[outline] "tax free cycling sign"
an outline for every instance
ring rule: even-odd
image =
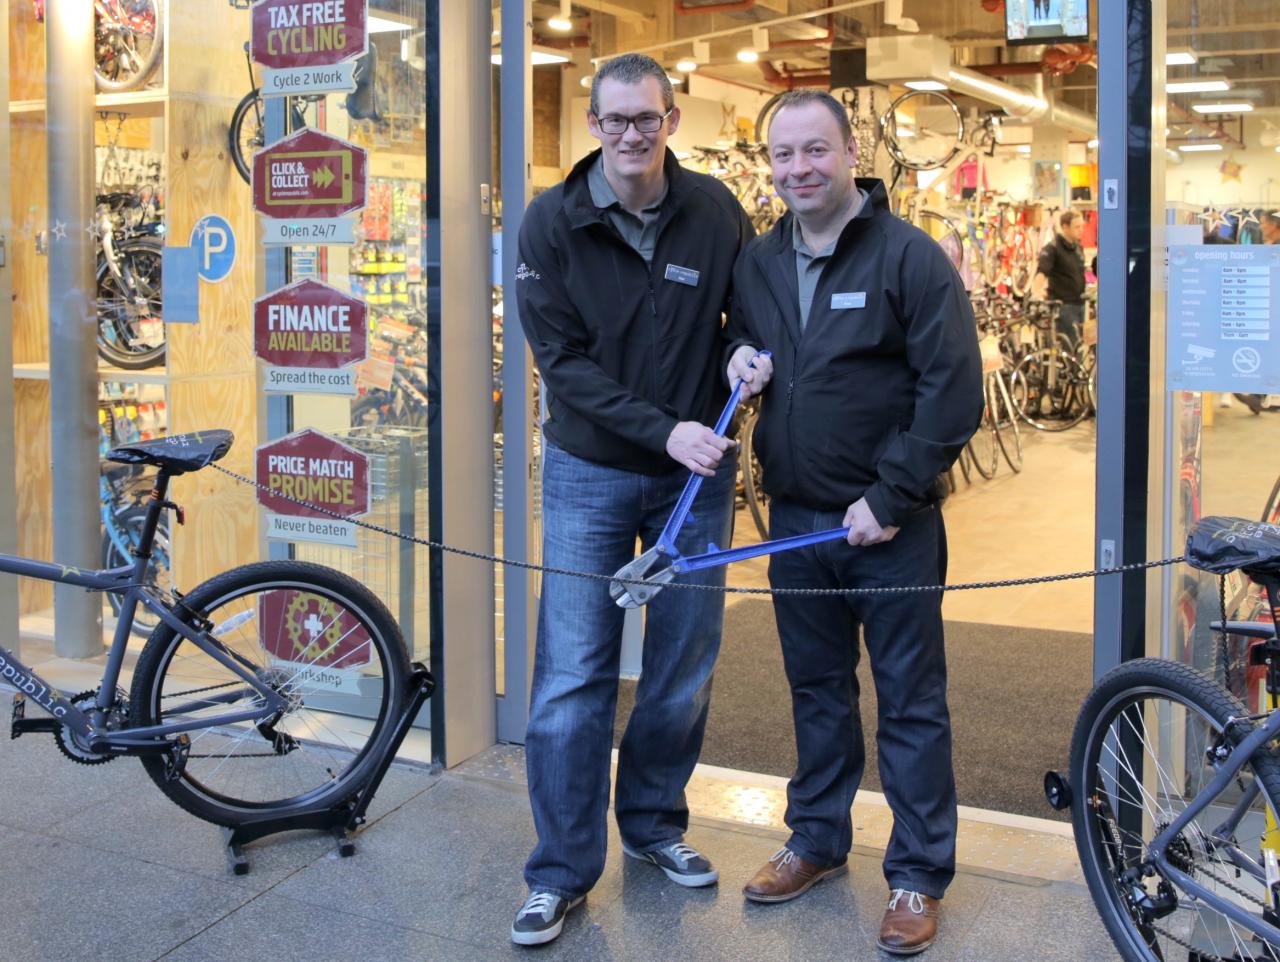
[[[355,59],[365,53],[368,37],[367,0],[262,0],[251,9],[252,59],[264,68],[261,92],[264,97],[355,90]]]
[[[364,302],[317,280],[303,279],[256,300],[254,304],[254,343],[256,356],[266,363],[264,387],[267,393],[323,393],[355,396],[356,392],[356,366],[367,354],[367,307]]]
[[[257,500],[268,512],[267,537],[275,540],[306,541],[355,547],[355,526],[345,519],[366,514],[370,507],[369,460],[367,455],[315,430],[306,429],[259,447],[255,453]],[[296,503],[302,501],[334,512],[338,519]]]

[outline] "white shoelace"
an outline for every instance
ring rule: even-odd
[[[892,896],[888,903],[889,910],[896,910],[899,900],[903,895],[907,896],[907,907],[913,914],[922,915],[925,911],[925,905],[920,893],[899,888],[892,891]]]
[[[530,915],[537,914],[547,918],[559,897],[550,892],[538,892],[530,895],[518,916],[522,918]]]
[[[686,866],[692,859],[700,857],[700,853],[688,845],[682,842],[675,842],[667,850],[673,857],[681,860]]]
[[[780,869],[795,860],[796,856],[790,849],[784,847],[770,857],[769,862],[777,862],[776,868]]]

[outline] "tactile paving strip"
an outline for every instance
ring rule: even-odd
[[[957,844],[957,864],[965,870],[1030,884],[1064,881],[1083,883],[1069,824],[961,808]],[[784,817],[786,806],[785,779],[699,765],[685,791],[691,814],[701,818],[786,833]],[[894,819],[881,794],[862,792],[852,808],[855,850],[880,854],[887,846]],[[526,782],[524,752],[520,746],[499,745],[475,757],[457,768],[461,774],[521,784]]]

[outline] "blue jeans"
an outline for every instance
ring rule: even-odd
[[[1064,303],[1060,306],[1056,329],[1059,333],[1066,334],[1070,339],[1073,345],[1079,345],[1082,337],[1084,317],[1084,303]]]
[[[954,874],[957,820],[940,593],[873,596],[775,596],[774,608],[792,700],[798,762],[789,784],[785,820],[792,833],[787,846],[804,860],[827,867],[847,857],[852,841],[851,806],[864,772],[865,754],[859,706],[859,632],[867,648],[878,702],[877,746],[881,784],[895,820],[882,868],[888,884],[941,899]],[[946,542],[940,509],[931,507],[905,520],[893,541],[855,548],[840,540],[771,555],[769,574],[772,587],[851,588],[942,584],[946,569]],[[840,527],[844,511],[826,512],[776,500],[770,503],[770,537],[780,538]]]
[[[610,764],[624,613],[609,596],[607,582],[548,574],[543,579],[526,750],[529,791],[538,841],[524,869],[527,886],[571,899],[587,893],[599,878],[605,863]],[[620,747],[615,792],[615,815],[623,841],[636,851],[647,852],[681,838],[689,825],[684,789],[700,754],[723,619],[723,593],[666,588],[647,604],[642,671],[634,706]],[[654,546],[689,476],[683,469],[655,478],[582,460],[545,441],[543,501],[544,565],[610,575],[633,558],[637,536],[646,550]],[[704,552],[709,541],[724,547],[730,543],[736,459],[732,451],[703,485],[676,543],[682,555]],[[680,577],[680,581],[724,585],[723,566]]]

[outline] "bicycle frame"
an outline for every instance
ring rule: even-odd
[[[86,714],[7,649],[0,645],[0,681],[26,696],[79,736],[95,752],[123,753],[167,750],[166,736],[217,725],[265,719],[288,708],[288,701],[245,667],[204,627],[186,624],[159,593],[144,583],[160,513],[170,504],[164,499],[169,479],[163,471],[157,477],[133,564],[116,568],[83,571],[75,567],[0,554],[0,572],[115,594],[121,598],[121,607],[94,709]],[[113,703],[138,603],[154,613],[163,623],[234,674],[264,699],[262,706],[210,718],[107,731],[101,727]],[[171,712],[176,715],[191,707],[234,702],[244,694],[243,688],[227,692],[204,694],[190,706],[179,706]]]

